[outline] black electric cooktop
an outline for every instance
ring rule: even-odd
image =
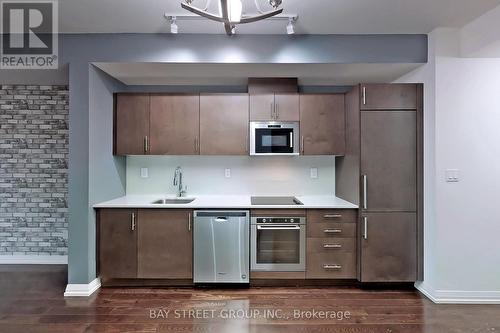
[[[252,196],[251,199],[251,204],[254,205],[303,205],[303,203],[295,197],[291,196],[292,197],[278,196]]]

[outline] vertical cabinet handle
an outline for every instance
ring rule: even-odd
[[[362,229],[364,229],[363,234],[363,239],[368,239],[368,217],[365,216],[363,219],[364,228]]]
[[[188,231],[191,231],[191,213],[188,213]]]
[[[304,136],[301,136],[301,153],[304,154]]]
[[[144,151],[146,154],[149,150],[149,141],[148,136],[145,136],[144,139]]]
[[[276,120],[279,119],[279,103],[275,103],[276,113]]]
[[[136,216],[134,212],[131,215],[131,230],[134,231],[135,231],[136,227]]]
[[[364,85],[362,88],[362,104],[365,105],[366,105],[366,88]]]
[[[194,148],[196,153],[199,153],[200,148],[199,139],[198,137],[195,137],[194,144]]]
[[[362,177],[363,181],[363,207],[366,211],[367,207],[367,176],[365,173]]]
[[[271,101],[270,106],[271,119],[275,119],[275,115],[274,102],[272,102]]]

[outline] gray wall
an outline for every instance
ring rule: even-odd
[[[58,70],[24,70],[4,69],[0,69],[0,84],[17,85],[29,84],[30,85],[68,85],[68,74],[69,66],[66,64],[61,66]]]
[[[68,86],[2,85],[0,89],[0,255],[67,255],[67,242],[68,144]]]
[[[81,79],[88,77],[88,88],[85,100],[88,104],[88,109],[82,114],[70,113],[70,130],[81,133],[79,139],[82,144],[86,144],[86,148],[75,148],[71,151],[76,161],[88,161],[77,165],[70,163],[70,172],[77,175],[70,191],[77,199],[86,203],[78,206],[70,206],[70,215],[69,236],[69,253],[68,262],[71,267],[69,274],[70,281],[82,281],[94,279],[96,275],[95,254],[95,211],[91,208],[93,204],[111,199],[125,194],[126,178],[126,161],[124,157],[114,157],[112,153],[113,93],[125,89],[123,85],[92,65],[86,65],[86,75],[82,75]],[[76,118],[88,122],[87,129],[79,128]],[[81,94],[76,94],[78,100]],[[71,95],[76,93],[72,90]]]
[[[229,37],[221,35],[110,34],[78,35],[62,35],[61,42],[61,55],[62,63],[69,63],[70,105],[69,209],[69,283],[87,283],[95,278],[95,224],[91,205],[98,197],[111,196],[113,192],[118,197],[122,192],[119,185],[121,177],[119,171],[112,171],[106,182],[114,182],[113,191],[108,191],[103,184],[96,181],[100,176],[94,169],[109,165],[110,161],[100,162],[96,159],[102,153],[93,151],[100,148],[90,139],[89,134],[95,135],[98,128],[111,132],[111,127],[104,129],[98,117],[109,117],[110,114],[98,115],[89,109],[90,91],[102,81],[107,81],[93,72],[91,62],[140,62],[259,63],[425,63],[427,59],[427,35],[366,35],[362,36],[342,35],[293,36],[277,35],[250,35]],[[100,106],[110,102],[108,95]],[[115,89],[120,89],[119,84],[114,82]],[[119,161],[116,169],[122,168]],[[105,191],[103,196],[98,195],[101,191]],[[111,143],[103,141],[105,146]]]

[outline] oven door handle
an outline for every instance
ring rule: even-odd
[[[282,225],[278,226],[266,226],[258,225],[257,228],[259,230],[300,230],[301,228],[301,227],[297,225],[289,226]]]

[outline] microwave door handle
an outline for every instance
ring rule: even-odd
[[[302,229],[298,225],[292,226],[264,226],[258,225],[257,228],[259,230],[298,230]]]
[[[290,134],[290,148],[293,148],[293,131],[291,131]]]

